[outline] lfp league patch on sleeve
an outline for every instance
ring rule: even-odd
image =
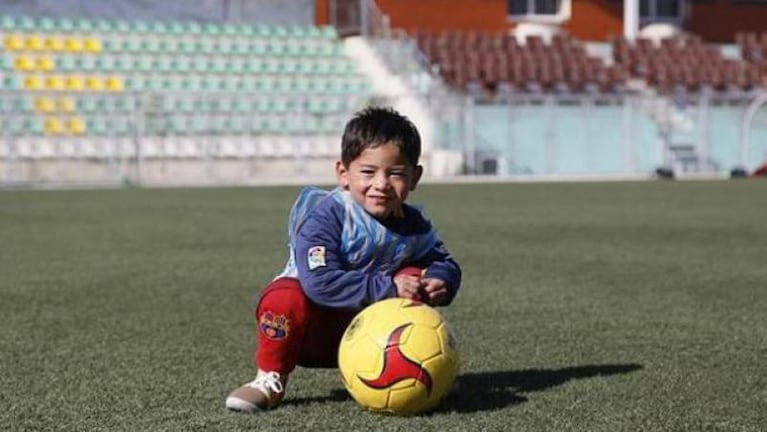
[[[319,267],[326,267],[326,250],[324,246],[314,246],[309,248],[307,257],[308,265],[309,270],[313,270]]]

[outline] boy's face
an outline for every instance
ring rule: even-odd
[[[385,219],[392,215],[399,217],[403,215],[401,206],[406,199],[410,191],[414,190],[422,174],[422,166],[412,167],[401,153],[395,144],[387,143],[374,148],[366,149],[354,160],[346,168],[340,160],[336,165],[336,174],[340,186],[350,192],[355,201],[359,204],[370,214],[378,219]]]

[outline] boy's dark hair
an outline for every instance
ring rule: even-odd
[[[408,118],[389,107],[368,107],[356,113],[354,117],[348,122],[343,133],[341,159],[344,166],[348,167],[365,149],[378,147],[388,143],[394,144],[399,148],[400,152],[411,166],[417,166],[421,151],[421,139],[416,127]]]

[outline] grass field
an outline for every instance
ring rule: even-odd
[[[411,418],[384,417],[361,411],[345,393],[335,370],[298,370],[291,378],[287,401],[278,410],[251,416],[224,412],[223,399],[229,391],[253,377],[251,361],[255,340],[250,304],[259,289],[282,268],[286,255],[286,216],[298,188],[59,191],[5,191],[0,198],[0,430],[186,431],[191,430],[326,430],[673,431],[767,431],[767,181],[661,182],[561,184],[424,185],[411,200],[424,205],[464,270],[464,284],[453,306],[443,311],[456,332],[464,359],[459,389],[433,414]]]

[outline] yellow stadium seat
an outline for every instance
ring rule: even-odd
[[[64,131],[64,125],[61,119],[56,117],[47,117],[44,122],[43,128],[45,135],[61,135]]]
[[[67,124],[67,129],[70,134],[75,135],[83,135],[87,129],[85,120],[82,117],[76,116],[68,119]]]
[[[67,90],[75,91],[79,91],[83,90],[85,86],[84,81],[82,77],[77,75],[69,75],[65,80],[65,86]]]
[[[4,46],[7,51],[22,51],[24,48],[24,39],[22,36],[15,34],[7,34],[4,39]]]
[[[45,85],[46,89],[51,90],[58,91],[66,89],[66,82],[65,78],[59,75],[49,75],[45,80]]]
[[[124,82],[122,77],[116,76],[108,76],[105,80],[104,84],[107,90],[114,92],[119,92],[124,90]]]
[[[23,83],[25,90],[42,90],[45,84],[44,80],[41,76],[35,75],[29,75],[24,78]]]
[[[24,55],[20,55],[15,58],[14,63],[14,69],[18,71],[25,72],[30,72],[36,69],[35,59],[32,57]]]
[[[45,40],[45,45],[47,50],[51,52],[61,52],[65,50],[65,42],[63,38],[58,36],[48,36]]]
[[[41,113],[46,113],[46,114],[54,112],[56,109],[56,102],[54,99],[46,97],[39,97],[34,100],[34,104],[35,110]]]
[[[36,63],[36,69],[43,72],[52,72],[55,68],[55,62],[53,57],[44,55],[37,58]]]
[[[26,38],[25,42],[25,46],[27,50],[32,51],[41,51],[45,50],[45,45],[44,38],[39,35],[31,35]]]
[[[75,111],[76,104],[74,99],[69,97],[60,98],[57,102],[58,110],[65,113],[71,113]]]
[[[87,37],[83,42],[83,46],[85,51],[91,53],[98,53],[102,52],[103,47],[100,39],[93,37]]]
[[[79,38],[73,37],[69,37],[65,39],[65,50],[71,52],[82,52],[83,48],[82,42]]]
[[[85,81],[85,84],[88,89],[94,91],[100,91],[104,90],[104,80],[99,76],[88,76]]]

